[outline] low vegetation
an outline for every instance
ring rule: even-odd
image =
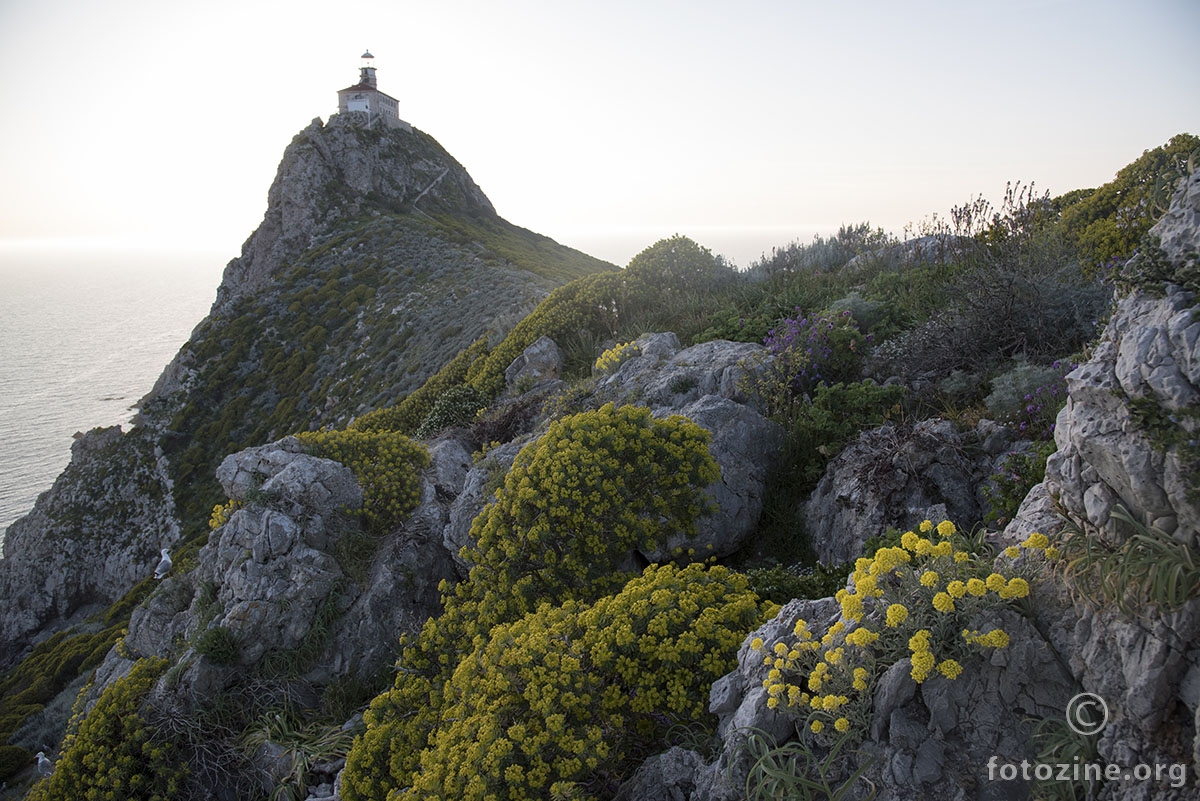
[[[983,417],[1001,420],[1034,444],[1010,457],[990,485],[988,522],[1002,524],[1044,471],[1067,372],[1098,331],[1115,283],[1160,291],[1165,280],[1196,288],[1196,260],[1166,261],[1145,236],[1164,188],[1200,140],[1180,135],[1123,169],[1111,185],[1052,198],[1023,184],[1009,185],[998,209],[977,198],[919,226],[920,242],[900,242],[867,223],[844,227],[832,237],[783,246],[742,272],[683,235],[661,240],[615,271],[511,225],[448,216],[432,221],[442,239],[423,244],[420,270],[372,257],[422,228],[400,210],[387,219],[359,220],[293,266],[279,297],[245,299],[204,325],[188,348],[197,375],[183,407],[146,410],[163,424],[180,513],[195,544],[232,515],[210,476],[224,454],[294,432],[311,452],[349,465],[364,488],[366,537],[390,532],[414,507],[427,453],[413,439],[465,428],[482,448],[544,424],[544,434],[523,448],[471,531],[468,578],[442,587],[443,613],[404,641],[396,673],[383,684],[324,688],[329,703],[300,706],[289,700],[298,672],[286,667],[253,677],[266,700],[213,699],[201,723],[168,717],[148,699],[167,663],[146,659],[105,691],[90,714],[72,719],[53,778],[35,784],[30,799],[184,798],[190,781],[205,771],[234,775],[248,748],[284,744],[297,770],[276,793],[299,793],[313,759],[346,756],[342,793],[347,800],[428,798],[607,798],[641,761],[686,732],[712,732],[706,697],[712,681],[730,670],[746,635],[793,597],[835,597],[847,622],[826,629],[805,620],[778,642],[753,642],[767,670],[767,705],[793,716],[805,736],[781,744],[764,735],[746,741],[754,756],[747,797],[837,797],[857,784],[857,773],[830,784],[827,761],[865,735],[874,681],[889,667],[907,658],[913,680],[955,679],[1010,642],[1007,631],[970,629],[982,610],[1022,607],[1035,577],[1054,564],[1083,594],[1108,604],[1154,602],[1168,610],[1200,593],[1194,554],[1133,520],[1125,546],[1103,550],[1083,535],[1053,543],[1036,533],[1009,554],[1010,569],[994,567],[989,550],[947,521],[892,535],[850,565],[816,565],[802,531],[800,506],[833,457],[864,428],[938,415],[969,425]],[[764,363],[744,389],[787,433],[754,544],[723,564],[684,551],[675,562],[646,566],[637,556],[692,533],[708,502],[702,490],[719,477],[704,430],[681,417],[657,418],[639,405],[570,409],[548,421],[541,410],[501,396],[506,366],[541,335],[554,339],[567,353],[567,377],[577,385],[620,369],[638,335],[673,330],[685,345],[721,338],[765,344]],[[494,265],[520,266],[549,293],[518,321],[501,328],[446,322],[438,331],[416,331],[415,286],[454,290],[447,248],[472,250]],[[150,585],[141,586],[88,632],[56,634],[1,681],[0,732],[7,736],[104,656]],[[213,627],[195,639],[197,651],[222,664],[236,664],[239,644],[228,630]],[[1155,409],[1138,408],[1135,422],[1177,448],[1181,427]],[[0,771],[14,775],[31,765],[29,749],[0,748]],[[364,728],[352,742],[335,719],[365,706]],[[220,731],[221,753],[200,752],[194,733]],[[1138,258],[1120,273],[1105,266],[1140,249]],[[321,625],[335,626],[336,598]]]

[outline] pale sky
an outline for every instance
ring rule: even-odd
[[[1031,181],[1053,193],[1105,183],[1125,164],[1180,132],[1200,134],[1200,3],[1195,0],[1084,0],[987,2],[610,0],[592,3],[557,0],[389,0],[346,3],[254,0],[0,0],[0,192],[0,249],[135,246],[229,260],[263,217],[268,189],[287,142],[313,119],[336,112],[336,90],[356,83],[362,50],[374,53],[380,88],[400,100],[400,116],[431,135],[465,166],[505,219],[620,264],[657,239],[680,232],[745,266],[769,248],[866,220],[893,231],[980,194],[998,202],[1007,180]]]

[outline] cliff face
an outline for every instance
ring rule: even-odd
[[[72,465],[26,517],[10,528],[0,575],[0,667],[22,656],[31,642],[117,600],[154,569],[160,548],[203,532],[212,504],[225,498],[213,476],[226,454],[294,432],[347,421],[365,410],[388,404],[419,386],[455,354],[484,335],[502,335],[555,287],[572,278],[613,267],[504,221],[460,164],[423,131],[363,127],[353,115],[333,116],[327,124],[315,119],[286,149],[270,191],[264,220],[226,269],[212,310],[142,402],[135,431],[87,435],[76,445]]]
[[[434,215],[447,213],[470,217],[497,218],[491,203],[462,167],[428,135],[418,130],[366,128],[358,124],[355,116],[334,115],[326,125],[318,117],[289,144],[268,194],[268,209],[263,221],[243,246],[242,253],[227,266],[213,311],[218,311],[242,296],[266,289],[278,270],[307,250],[321,245],[342,220],[387,210]]]

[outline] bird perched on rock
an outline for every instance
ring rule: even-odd
[[[163,579],[171,569],[173,564],[169,554],[169,549],[163,548],[161,551],[161,558],[155,570],[154,579]]]
[[[54,767],[53,762],[45,756],[44,752],[40,751],[36,753],[37,765],[37,770],[40,775],[44,777],[48,777],[53,773]]]

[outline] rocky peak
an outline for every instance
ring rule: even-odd
[[[355,115],[332,115],[326,124],[317,118],[295,136],[286,149],[268,194],[267,210],[261,224],[243,245],[241,255],[228,263],[213,311],[225,308],[237,298],[263,288],[283,265],[331,236],[339,222],[381,212],[416,211],[426,214],[450,213],[494,217],[495,208],[463,167],[429,135],[416,129],[362,126]]]

